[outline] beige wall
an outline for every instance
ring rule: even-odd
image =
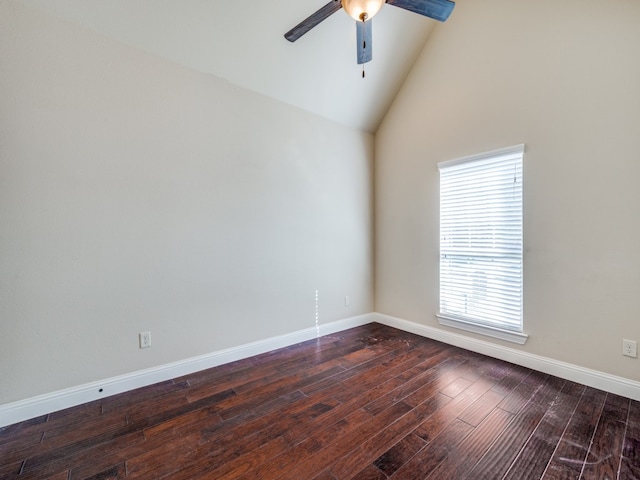
[[[0,4],[0,404],[315,326],[315,290],[319,290],[319,322],[323,323],[372,311],[372,137],[230,85],[223,80],[185,69],[4,0]],[[151,330],[153,347],[139,350],[138,331]],[[351,305],[345,308],[344,295],[350,295]]]
[[[640,340],[640,158],[637,147],[640,136],[640,2],[633,0],[596,1],[589,0],[522,2],[507,0],[460,0],[449,22],[437,27],[376,136],[376,311],[440,329],[434,316],[438,308],[438,162],[522,143],[527,144],[524,162],[524,327],[530,338],[522,350],[640,381],[640,360],[621,357],[621,338]]]
[[[320,293],[320,321],[325,322],[372,311],[372,138],[231,85],[221,79],[196,73],[5,1],[0,2],[0,404],[314,326],[316,288]],[[640,28],[640,4],[636,0],[541,2],[459,0],[450,20],[436,29],[376,136],[376,311],[438,328],[434,317],[438,304],[438,162],[525,142],[525,329],[530,339],[522,350],[640,381],[639,360],[621,357],[621,338],[640,339],[640,254],[637,246],[640,229],[640,161],[635,145],[640,129]],[[152,331],[153,348],[138,350],[137,332]]]

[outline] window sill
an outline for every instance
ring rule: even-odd
[[[470,332],[504,340],[522,345],[527,341],[528,335],[524,333],[507,330],[470,322],[470,321],[442,314],[436,314],[436,316],[440,325],[461,329]]]

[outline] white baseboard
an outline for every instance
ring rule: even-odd
[[[5,426],[91,401],[178,377],[291,345],[373,322],[373,314],[366,314],[312,327],[283,335],[262,340],[159,366],[69,388],[6,404],[0,406],[0,427]]]
[[[635,381],[568,363],[506,347],[467,336],[428,326],[378,313],[373,313],[373,321],[425,337],[519,365],[602,390],[636,400],[640,400],[640,382]]]
[[[519,365],[640,401],[640,382],[627,379],[495,344],[459,334],[378,313],[372,313],[345,319],[266,339],[176,362],[74,387],[6,404],[0,406],[0,427],[8,425],[81,404],[217,366],[351,328],[375,322]]]

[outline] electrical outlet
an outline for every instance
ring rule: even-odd
[[[147,348],[151,346],[151,335],[150,331],[146,331],[148,332],[140,332],[139,334],[139,338],[140,348]]]
[[[635,358],[637,358],[637,342],[633,340],[623,339],[623,355]]]
[[[349,296],[345,296],[344,298],[344,302],[345,306],[349,306],[350,304],[350,298]]]

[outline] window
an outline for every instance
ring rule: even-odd
[[[527,337],[523,332],[522,313],[523,284],[522,265],[523,240],[522,235],[522,164],[524,145],[513,147],[438,164],[440,172],[440,311],[437,316],[441,324],[460,328],[523,344]]]

